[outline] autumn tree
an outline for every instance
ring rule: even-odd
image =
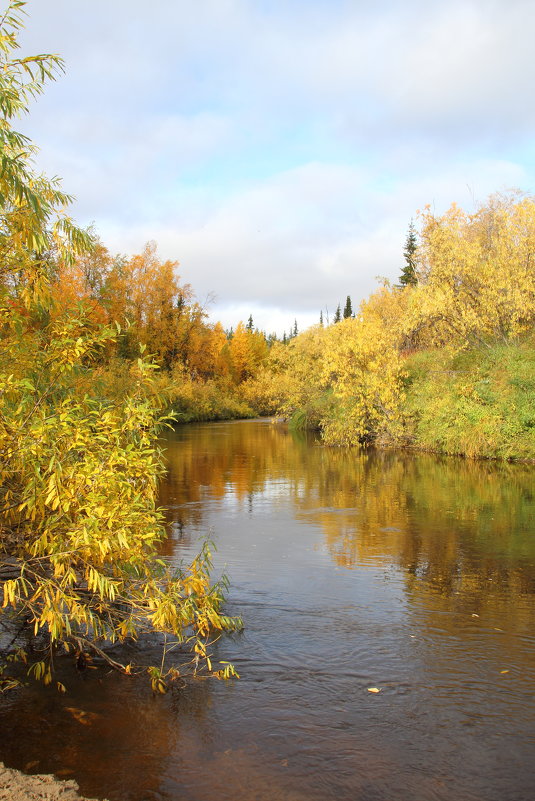
[[[49,311],[52,318],[67,312],[84,317],[87,325],[100,325],[109,321],[108,315],[103,296],[103,292],[112,261],[109,252],[91,230],[92,248],[77,254],[73,260],[67,260],[57,257],[50,266]]]
[[[229,349],[234,379],[238,383],[250,377],[254,376],[267,357],[268,349],[264,335],[258,331],[250,331],[240,321],[229,344]]]
[[[163,466],[156,442],[161,412],[149,401],[153,365],[141,358],[136,364],[129,393],[120,403],[95,394],[94,358],[116,337],[116,328],[89,322],[83,302],[74,312],[71,303],[58,312],[51,294],[59,265],[77,265],[92,251],[92,239],[64,214],[70,200],[57,183],[35,173],[31,158],[36,149],[26,137],[13,129],[13,119],[27,111],[28,104],[63,67],[57,56],[15,57],[25,3],[12,0],[0,22],[0,136],[2,140],[0,179],[0,581],[2,596],[1,622],[14,625],[14,645],[37,637],[41,648],[31,654],[17,648],[17,655],[28,663],[32,674],[48,683],[52,682],[54,663],[59,654],[93,652],[128,673],[131,667],[114,662],[106,654],[106,643],[137,638],[148,630],[179,642],[189,642],[197,658],[211,668],[206,644],[212,632],[235,627],[236,623],[220,614],[221,589],[210,585],[208,574],[210,555],[206,548],[189,569],[175,571],[157,556],[157,546],[164,535],[163,520],[157,506],[157,482]],[[150,671],[154,689],[164,691],[166,679],[178,674],[161,663]],[[161,309],[148,306],[144,323],[157,319]],[[81,278],[91,285],[82,268],[78,268],[81,296],[86,291]],[[11,686],[4,672],[0,677],[0,686]],[[229,675],[225,666],[219,675]]]
[[[109,320],[120,324],[126,331],[119,354],[131,358],[136,356],[140,344],[144,345],[162,366],[168,367],[177,360],[187,361],[186,348],[191,332],[203,320],[203,310],[193,302],[193,294],[190,285],[181,285],[176,270],[178,263],[170,260],[162,261],[158,256],[156,243],[148,242],[142,252],[130,258],[117,257],[110,268],[102,293]]]
[[[276,404],[278,412],[298,426],[319,428],[330,445],[351,445],[367,443],[414,444],[445,452],[487,456],[525,457],[533,454],[533,330],[535,315],[535,200],[516,195],[492,197],[472,214],[454,205],[441,217],[424,210],[418,241],[412,223],[405,252],[407,260],[406,284],[392,287],[387,281],[362,304],[355,315],[341,317],[340,305],[334,318],[337,324],[324,329],[321,324],[290,338],[286,347],[273,348],[265,366],[242,387],[247,400],[268,411]]]
[[[530,197],[493,197],[471,215],[454,205],[440,218],[426,210],[422,217],[420,281],[412,296],[408,324],[426,326],[429,340],[435,344],[448,344],[454,347],[463,347],[471,343],[486,344],[495,341],[509,342],[531,330],[535,316],[535,201]]]
[[[291,420],[293,425],[304,428],[318,428],[329,404],[329,387],[323,376],[323,352],[325,344],[325,329],[319,326],[313,326],[292,339],[286,347],[274,349],[270,352],[268,364],[276,378],[270,387],[271,397],[279,397],[279,413]]]
[[[335,404],[321,422],[325,438],[329,442],[335,444],[354,444],[392,438],[399,432],[402,391],[403,361],[399,346],[401,339],[398,300],[389,288],[382,288],[363,304],[355,318],[349,318],[327,329],[322,354],[322,381],[331,387]]]
[[[226,335],[220,322],[212,325],[199,321],[197,325],[191,327],[185,350],[186,356],[185,365],[189,375],[195,378],[206,379],[229,376],[230,372],[230,357],[226,355],[228,351]]]

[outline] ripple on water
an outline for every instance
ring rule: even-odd
[[[530,801],[535,795],[533,770],[535,673],[535,510],[527,489],[532,486],[533,469],[471,464],[429,456],[333,450],[318,447],[264,421],[183,427],[167,436],[168,478],[160,489],[171,533],[164,554],[177,562],[191,558],[207,533],[215,544],[215,573],[227,572],[231,581],[227,612],[244,616],[246,630],[214,645],[214,659],[232,660],[243,678],[234,683],[198,682],[183,691],[155,699],[145,684],[95,672],[77,677],[68,663],[59,668],[70,693],[64,698],[33,686],[6,701],[1,708],[2,755],[7,763],[37,771],[70,770],[87,795],[105,795],[113,801],[231,801],[394,801]],[[85,717],[73,715],[69,708],[91,713]]]

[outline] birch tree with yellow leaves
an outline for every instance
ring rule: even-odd
[[[400,413],[403,396],[402,383],[404,362],[401,351],[404,298],[400,293],[384,287],[363,303],[355,319],[348,318],[326,330],[323,357],[323,380],[330,385],[336,402],[330,415],[321,422],[325,440],[332,444],[354,445],[360,443],[392,439],[400,434]]]
[[[436,345],[448,344],[458,348],[473,344],[481,345],[516,340],[531,329],[535,316],[535,203],[532,197],[494,196],[471,215],[454,204],[444,215],[437,217],[427,209],[422,216],[418,285],[413,291],[408,318],[408,325],[424,325],[427,330],[427,342]]]

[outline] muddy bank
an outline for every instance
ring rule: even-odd
[[[61,781],[50,775],[26,775],[18,771],[7,768],[0,762],[0,801],[86,801],[78,794],[78,786],[74,780]]]

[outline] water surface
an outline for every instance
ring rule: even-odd
[[[7,764],[35,772],[52,771],[77,778],[85,794],[106,795],[110,800],[259,801],[341,801],[530,801],[535,795],[535,513],[533,467],[471,462],[432,456],[324,448],[315,438],[293,436],[285,428],[264,420],[183,426],[166,438],[169,474],[161,489],[170,533],[163,552],[173,560],[190,559],[207,533],[216,545],[215,570],[228,573],[231,585],[226,611],[244,616],[245,632],[219,641],[214,657],[233,661],[242,677],[237,683],[202,682],[163,697],[154,697],[146,683],[96,671],[78,677],[70,666],[63,668],[70,693],[64,697],[34,685],[1,704],[1,756]]]

